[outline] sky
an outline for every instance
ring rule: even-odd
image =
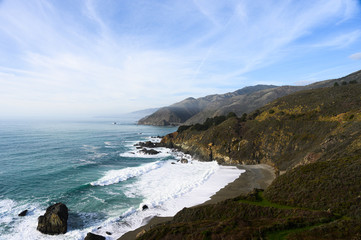
[[[57,118],[103,116],[114,115],[149,108],[166,106],[189,97],[200,97],[211,94],[231,92],[246,86],[261,84],[288,85],[303,85],[318,81],[341,77],[361,69],[361,0],[226,0],[78,0],[0,0],[0,118],[52,117]]]

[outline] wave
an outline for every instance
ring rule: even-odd
[[[127,180],[127,179],[140,176],[153,170],[161,167],[161,166],[165,163],[161,161],[158,161],[146,164],[145,164],[138,167],[130,167],[118,170],[112,170],[108,171],[105,175],[97,181],[89,183],[93,186],[104,186],[118,183]]]
[[[191,192],[208,181],[208,179],[218,171],[220,166],[215,162],[201,162],[193,160],[187,164],[178,163],[171,161],[166,162],[164,166],[149,173],[142,175],[140,179],[130,185],[124,193],[129,197],[140,195],[145,199],[140,205],[140,209],[144,204],[151,208],[163,206],[165,202],[179,198],[188,193]]]

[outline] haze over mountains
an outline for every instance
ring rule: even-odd
[[[210,95],[196,99],[191,97],[179,102],[166,107],[161,108],[155,112],[139,120],[137,124],[146,125],[166,126],[169,125],[189,125],[199,123],[203,123],[207,118],[224,115],[233,112],[240,116],[244,113],[248,113],[280,97],[285,96],[298,91],[333,86],[335,82],[350,81],[357,79],[361,76],[361,70],[338,79],[325,80],[304,86],[285,86],[263,85],[259,85],[247,87],[228,93]]]

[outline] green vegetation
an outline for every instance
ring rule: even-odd
[[[214,205],[186,209],[177,214],[172,222],[155,228],[146,234],[144,239],[278,239],[361,239],[361,89],[361,84],[355,84],[348,84],[341,86],[299,92],[279,99],[241,118],[233,117],[219,121],[211,119],[197,127],[189,127],[165,137],[162,142],[186,151],[204,160],[214,159],[220,162],[253,164],[264,163],[274,166],[280,174],[264,192],[259,191]]]
[[[235,200],[239,199],[238,201],[243,203],[255,205],[263,207],[271,207],[279,209],[298,209],[295,207],[284,205],[279,204],[271,202],[264,198],[263,194],[263,190],[259,189],[261,190],[256,190],[254,194],[251,194],[246,197],[240,197],[235,199]]]
[[[352,80],[348,82],[350,83],[348,84],[357,84],[357,80]]]
[[[211,118],[207,118],[205,122],[202,124],[196,123],[198,124],[192,125],[188,125],[180,126],[177,131],[179,133],[184,131],[188,129],[199,131],[204,131],[214,126],[217,126],[226,120],[232,118],[236,118],[237,116],[235,113],[231,112],[226,116],[218,116]]]
[[[241,196],[234,199],[227,200],[214,205],[209,205],[193,208],[188,208],[184,209],[177,214],[171,222],[154,227],[148,231],[138,239],[266,239],[273,234],[275,236],[280,234],[285,235],[296,232],[300,229],[309,229],[310,227],[335,221],[338,217],[324,211],[316,211],[277,205],[273,206],[266,203],[262,206],[258,205],[263,201],[266,201],[259,190],[257,190],[244,197]]]
[[[328,210],[341,215],[345,215],[354,219],[361,219],[361,186],[360,182],[361,178],[361,155],[360,155],[333,160],[317,162],[298,167],[277,178],[269,188],[265,191],[265,196],[273,202],[293,206],[317,209]]]

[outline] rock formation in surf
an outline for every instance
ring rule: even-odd
[[[40,216],[38,219],[38,223],[37,230],[45,234],[55,235],[59,234],[63,234],[67,232],[67,231],[68,209],[66,205],[62,203],[56,203],[56,204],[49,206],[46,211],[44,215]]]

